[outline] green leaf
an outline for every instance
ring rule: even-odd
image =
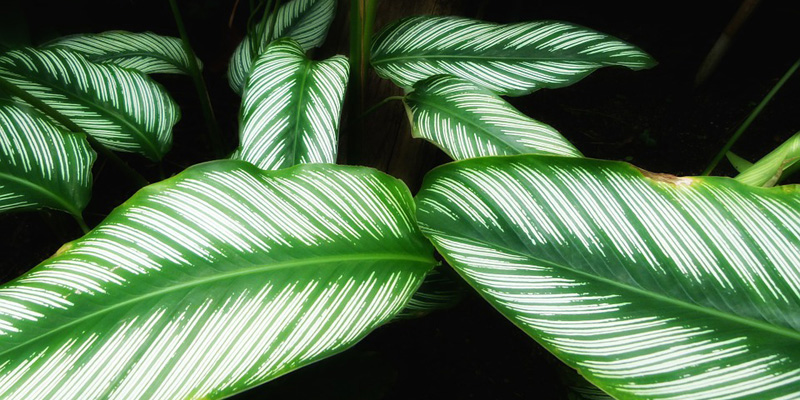
[[[457,160],[484,156],[535,153],[580,157],[581,153],[552,127],[534,120],[521,113],[497,95],[465,79],[444,75],[440,75],[425,79],[415,84],[413,91],[405,96],[404,100],[409,116],[414,137],[420,137],[430,141],[440,148],[452,158]]]
[[[781,179],[785,177],[797,167],[797,162],[800,161],[800,131],[791,137],[774,150],[735,177],[736,180],[743,183],[756,186],[773,186]]]
[[[566,388],[567,394],[567,400],[613,400],[613,398],[589,382],[578,373],[577,371],[562,364],[557,368],[559,377]]]
[[[397,316],[398,319],[414,318],[424,316],[434,311],[451,308],[457,304],[464,296],[464,291],[461,284],[452,277],[440,266],[431,270],[426,276],[419,288],[409,300],[405,307]]]
[[[3,399],[177,399],[222,398],[346,349],[400,310],[435,262],[430,244],[420,234],[414,220],[414,204],[408,189],[398,180],[371,169],[313,164],[277,171],[262,171],[242,161],[226,160],[197,165],[168,180],[145,187],[110,214],[104,222],[82,238],[68,244],[53,257],[0,289],[0,392]]]
[[[585,77],[598,68],[606,66],[623,66],[636,70],[653,67],[656,61],[636,47],[605,34],[564,22],[542,21],[503,25],[451,16],[416,16],[399,20],[383,29],[373,40],[371,52],[371,64],[380,76],[391,80],[400,87],[411,88],[414,83],[433,75],[448,74],[467,79],[501,95],[519,96],[544,88],[556,88],[570,85]]]
[[[267,37],[270,29],[264,29],[260,40],[254,40],[247,35],[234,51],[229,64],[228,79],[230,86],[237,94],[241,94],[244,89],[245,82],[253,66],[251,48],[258,57],[271,41],[281,38],[291,38],[297,41],[305,51],[322,45],[335,15],[336,5],[336,0],[293,0],[281,5],[278,11],[271,39]],[[265,26],[272,24],[272,15],[268,15],[267,19],[259,22]]]
[[[683,178],[646,172],[624,163],[562,157],[529,155],[479,158],[457,162],[432,170],[417,198],[419,226],[449,263],[505,316],[593,383],[618,399],[707,399],[740,398],[768,399],[796,397],[800,386],[800,232],[800,188],[796,186],[767,189],[747,186],[725,177]]]
[[[273,43],[256,62],[243,96],[240,119],[240,147],[232,158],[244,160],[266,170],[283,168],[302,163],[336,163],[339,118],[348,78],[349,64],[346,57],[338,55],[323,61],[313,61],[305,57],[302,49],[293,39],[282,39]]]
[[[751,167],[753,164],[750,162],[730,151],[725,154],[727,158],[734,168],[740,173]]]
[[[114,64],[124,68],[147,74],[161,73],[174,74],[190,74],[189,59],[190,55],[186,54],[179,38],[158,35],[151,32],[134,33],[125,31],[109,31],[96,34],[78,34],[59,38],[43,46],[47,48],[65,48],[81,54],[93,63]]]
[[[163,88],[145,75],[110,64],[95,64],[88,61],[81,55],[64,49],[28,49],[10,51],[0,56],[0,76],[16,86],[28,92],[67,117],[104,145],[114,150],[140,153],[153,160],[160,160],[172,144],[172,127],[180,117],[179,109]]]
[[[66,132],[52,124],[43,116],[32,110],[28,110],[5,100],[0,100],[0,212],[15,210],[28,210],[46,207],[65,211],[79,218],[90,198],[92,181],[91,168],[96,156],[83,135]]]

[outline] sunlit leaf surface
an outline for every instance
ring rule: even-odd
[[[64,246],[58,254],[21,277],[0,287],[0,396],[4,399],[183,399],[222,398],[345,349],[400,310],[435,262],[430,244],[420,234],[414,220],[414,202],[402,182],[371,169],[310,164],[278,171],[262,171],[243,161],[227,160],[197,165],[168,180],[142,188],[87,235]]]
[[[685,178],[647,173],[623,163],[550,156],[483,157],[449,164],[430,172],[417,198],[419,226],[449,263],[497,309],[591,382],[619,399],[726,399],[730,398],[783,399],[800,397],[800,195],[796,186],[766,189],[744,185],[729,178]]]
[[[606,66],[622,66],[637,70],[654,66],[655,62],[649,55],[636,47],[605,34],[565,22],[541,21],[503,25],[451,16],[416,16],[400,20],[384,28],[373,40],[371,51],[371,64],[379,75],[404,88],[411,88],[414,83],[433,75],[448,74],[467,79],[501,95],[523,95],[542,88],[557,88],[575,83],[597,69]]]

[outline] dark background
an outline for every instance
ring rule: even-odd
[[[589,157],[628,161],[648,170],[683,175],[699,174],[738,126],[800,54],[800,11],[794,1],[764,0],[738,32],[715,72],[699,87],[693,79],[703,59],[740,5],[740,1],[679,1],[383,0],[378,12],[377,28],[399,17],[416,14],[454,14],[500,22],[553,19],[574,22],[627,40],[653,55],[661,63],[653,70],[633,72],[623,68],[604,68],[569,88],[542,91],[509,101],[525,113],[557,128]],[[478,399],[566,398],[557,378],[557,360],[471,292],[457,307],[422,318],[393,323],[381,328],[348,351],[268,383],[236,398],[302,399],[307,398],[336,399],[474,398]],[[118,29],[178,36],[167,1],[75,1],[3,0],[0,15],[0,44],[13,45],[38,44],[62,35]],[[227,25],[234,1],[179,1],[193,47],[205,65],[205,74],[214,108],[231,150],[235,146],[239,98],[229,89],[225,76],[229,56],[245,32],[247,1],[242,0],[231,28]],[[368,117],[364,156],[355,162],[376,167],[405,180],[415,192],[425,171],[448,158],[427,143],[411,139],[404,112],[399,104],[390,104]],[[57,212],[0,215],[0,281],[10,280],[37,264],[65,242],[81,234],[69,217]],[[732,150],[753,161],[800,129],[800,77],[791,78]],[[205,126],[191,80],[181,76],[156,76],[182,108],[183,118],[174,128],[174,147],[164,161],[167,173],[175,173],[190,165],[213,158],[203,139]],[[96,163],[94,195],[85,215],[92,226],[135,191],[112,166]],[[347,51],[347,0],[339,0],[339,11],[325,46],[314,53],[316,59]],[[368,88],[368,105],[400,91],[373,75]],[[123,157],[150,179],[157,179],[157,167],[134,155]],[[721,176],[735,173],[725,160],[715,172]],[[341,134],[345,144],[349,134],[346,115]]]

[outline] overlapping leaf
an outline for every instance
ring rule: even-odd
[[[57,128],[44,117],[31,110],[26,110],[6,100],[0,100],[0,212],[4,211],[34,209],[45,207],[67,211],[79,218],[90,197],[92,180],[91,168],[95,158],[95,154],[83,135],[70,133]]]
[[[304,50],[321,46],[326,36],[335,14],[336,6],[336,0],[292,0],[280,6],[274,25],[274,30],[271,37],[267,37],[270,33],[269,28],[261,29],[261,38],[257,41],[247,35],[236,48],[229,63],[228,80],[232,89],[239,94],[243,92],[245,82],[253,66],[253,53],[258,57],[271,41],[281,38],[291,38],[297,41]],[[262,27],[269,27],[272,23],[272,15],[268,15],[267,19],[259,22]]]
[[[797,162],[800,161],[800,132],[798,132],[774,150],[757,162],[747,168],[735,177],[736,180],[746,184],[758,186],[773,186],[783,177],[797,169]]]
[[[371,169],[312,164],[279,171],[262,171],[243,161],[227,160],[197,165],[170,179],[142,189],[89,234],[65,246],[57,255],[0,289],[0,395],[4,399],[183,399],[222,398],[343,350],[398,312],[435,262],[430,244],[420,235],[413,216],[414,202],[402,182]]]
[[[414,85],[414,90],[405,96],[404,100],[411,122],[414,137],[419,137],[429,140],[456,160],[492,155],[537,154],[549,154],[580,157],[580,152],[553,128],[530,118],[521,113],[495,94],[465,79],[444,75],[440,75],[423,80]]]
[[[655,63],[649,55],[634,46],[607,35],[565,22],[543,21],[503,25],[451,16],[416,16],[397,21],[384,29],[374,38],[371,50],[371,64],[380,76],[391,80],[400,87],[410,88],[417,82],[433,75],[449,74],[470,80],[499,94],[516,96],[526,94],[542,88],[555,88],[570,85],[585,77],[598,68],[606,66],[624,66],[635,70],[652,67]]]
[[[8,52],[0,56],[0,77],[35,96],[71,120],[104,145],[114,150],[140,153],[151,159],[160,160],[172,144],[172,127],[180,117],[179,109],[163,88],[145,75],[110,64],[93,64],[79,54],[63,49],[41,49],[24,49]]]
[[[461,284],[452,277],[443,272],[442,268],[449,266],[441,266],[431,270],[426,276],[419,288],[409,300],[404,309],[398,314],[397,318],[412,318],[424,316],[434,311],[446,309],[453,307],[462,299],[464,292]]]
[[[508,318],[599,387],[618,399],[653,399],[794,398],[800,395],[800,223],[800,193],[796,186],[767,189],[744,185],[728,178],[685,178],[647,173],[623,163],[548,156],[517,156],[470,159],[438,168],[429,174],[417,199],[420,227],[454,268]]]
[[[278,169],[302,163],[336,163],[339,118],[348,78],[349,64],[345,57],[339,55],[323,61],[313,61],[305,57],[302,48],[292,39],[282,39],[273,43],[256,62],[243,97],[240,119],[240,147],[233,157],[250,162],[263,169]]]
[[[80,34],[63,37],[46,44],[46,48],[65,48],[81,54],[93,63],[114,64],[124,68],[147,74],[159,73],[178,74],[190,74],[189,56],[183,49],[181,40],[177,38],[158,35],[151,32],[136,33],[124,31],[109,31],[97,34]]]

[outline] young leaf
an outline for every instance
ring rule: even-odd
[[[656,63],[649,55],[636,47],[605,34],[564,22],[542,21],[502,25],[458,17],[444,16],[416,16],[399,20],[383,29],[373,40],[371,52],[371,64],[379,75],[404,88],[411,88],[415,82],[437,74],[449,74],[469,80],[501,95],[520,96],[542,88],[554,88],[567,86],[578,81],[600,67],[609,66],[623,66],[636,70],[653,67]]]
[[[273,43],[256,62],[243,96],[240,119],[240,147],[232,158],[244,160],[266,170],[283,168],[302,163],[336,163],[339,118],[348,78],[349,65],[346,56],[335,56],[325,61],[313,61],[305,57],[302,49],[293,39],[282,39]]]
[[[66,132],[50,123],[46,118],[32,110],[26,110],[19,106],[5,100],[0,100],[0,212],[15,210],[37,209],[46,207],[65,211],[80,219],[81,213],[89,201],[92,183],[91,168],[95,158],[95,154],[83,135]]]
[[[696,399],[796,397],[800,381],[800,269],[800,193],[797,186],[768,189],[745,186],[729,178],[683,178],[645,172],[624,163],[575,158],[529,155],[470,159],[440,167],[429,174],[417,199],[419,225],[449,263],[499,311],[594,384],[618,399]]]
[[[531,119],[518,111],[497,95],[465,79],[446,75],[441,75],[425,79],[414,85],[414,90],[405,96],[404,100],[411,122],[413,136],[427,139],[439,147],[452,158],[457,160],[484,156],[535,153],[580,157],[581,153],[568,141],[550,126]]]
[[[0,56],[0,77],[35,96],[71,120],[104,145],[114,150],[140,153],[153,160],[160,160],[172,144],[172,127],[180,117],[179,109],[163,88],[145,75],[110,64],[95,64],[88,61],[81,55],[64,49],[44,49],[40,50],[27,48],[8,52]]]
[[[785,177],[787,173],[796,169],[796,164],[800,159],[800,132],[798,132],[774,150],[735,177],[736,180],[743,183],[756,186],[774,186],[781,178]]]
[[[725,155],[734,168],[740,173],[751,167],[753,164],[750,162],[732,152],[728,151]]]
[[[230,60],[228,72],[228,80],[231,88],[239,95],[243,92],[245,82],[253,66],[252,50],[258,57],[271,41],[281,38],[291,38],[297,41],[304,51],[321,46],[326,36],[335,14],[336,6],[336,0],[292,0],[280,6],[277,12],[277,16],[271,38],[267,37],[270,29],[264,29],[260,40],[255,40],[249,36],[245,37],[235,50]],[[272,14],[265,20],[258,23],[264,26],[270,26],[272,22]]]
[[[197,165],[168,180],[143,188],[86,236],[64,246],[56,255],[21,277],[0,287],[0,394],[3,399],[180,399],[223,398],[344,350],[400,310],[435,262],[431,247],[415,226],[411,194],[400,181],[371,169],[313,164],[277,171],[262,171],[242,161],[226,160]]]
[[[190,74],[189,57],[183,49],[181,40],[177,38],[158,35],[151,32],[135,33],[124,31],[109,31],[97,34],[79,34],[59,38],[43,46],[47,48],[65,48],[81,54],[93,63],[113,64],[146,74],[162,73],[173,74]]]

